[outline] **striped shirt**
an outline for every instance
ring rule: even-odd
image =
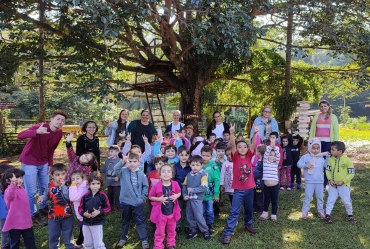
[[[330,142],[330,137],[331,119],[329,115],[329,118],[326,120],[324,120],[320,114],[319,116],[316,123],[316,132],[315,137],[319,138],[320,141],[325,142]]]
[[[263,175],[262,180],[267,180],[278,181],[278,166],[280,159],[280,153],[279,148],[278,146],[274,146],[273,149],[271,146],[267,146],[266,151],[264,155],[263,170]],[[268,159],[269,155],[272,150],[274,150],[276,155],[276,159],[275,162],[269,162]]]

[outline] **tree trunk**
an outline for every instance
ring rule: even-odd
[[[43,77],[44,73],[44,57],[43,59],[44,53],[44,33],[43,29],[39,29],[39,39],[38,43],[39,53],[39,69],[37,77],[38,77],[39,87],[39,122],[44,122],[46,121],[45,100],[45,94]],[[45,5],[44,1],[40,0],[39,1],[39,19],[42,24],[45,20]]]
[[[293,5],[294,5],[292,0],[290,0],[290,2],[287,15],[288,16],[287,21],[288,21],[287,26],[287,33],[286,52],[286,58],[285,77],[284,93],[287,97],[290,93],[291,77],[291,63],[292,43],[293,23]]]

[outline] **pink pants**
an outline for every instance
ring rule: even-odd
[[[173,216],[174,215],[170,215],[168,216],[162,215],[162,216],[161,220],[157,223],[156,224],[156,230],[154,236],[154,249],[163,249],[164,247],[163,243],[165,236],[165,229],[166,227],[167,235],[167,243],[166,247],[174,246],[175,248],[176,244],[175,238],[176,236],[176,221]]]
[[[285,166],[280,169],[280,186],[286,186],[290,187],[291,183],[291,166]],[[284,184],[285,180],[285,176],[286,178],[286,184]]]

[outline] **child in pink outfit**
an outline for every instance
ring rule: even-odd
[[[176,181],[171,180],[174,176],[173,166],[166,164],[159,169],[160,181],[154,185],[151,189],[149,193],[149,198],[153,207],[150,216],[151,221],[156,224],[156,229],[154,237],[154,249],[164,249],[163,241],[165,237],[165,228],[167,233],[167,243],[166,248],[171,249],[176,248],[176,243],[175,239],[176,235],[176,223],[181,217],[181,211],[177,199],[181,196],[181,191],[179,185]]]
[[[85,180],[85,173],[79,170],[76,170],[71,173],[71,184],[69,188],[69,197],[71,202],[73,202],[74,206],[75,213],[78,220],[80,221],[79,226],[79,235],[76,241],[75,249],[83,248],[83,243],[84,239],[82,229],[83,217],[79,214],[78,209],[80,205],[82,197],[88,193],[89,191],[89,187],[87,184],[87,180]]]
[[[32,226],[32,220],[30,212],[30,206],[26,191],[23,187],[23,177],[25,173],[24,171],[16,168],[12,168],[7,170],[4,175],[5,182],[3,180],[4,197],[8,211],[8,215],[6,219],[5,223],[3,227],[3,232],[9,232],[10,238],[10,248],[19,248],[20,244],[20,237],[23,236],[24,244],[26,249],[34,249],[36,248],[34,232]]]

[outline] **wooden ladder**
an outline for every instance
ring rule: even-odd
[[[162,104],[158,93],[156,90],[156,93],[149,96],[147,91],[145,89],[145,94],[148,107],[151,116],[151,120],[154,125],[157,126],[157,124],[159,124],[163,127],[165,128],[167,124],[166,123],[165,116],[163,111]]]

